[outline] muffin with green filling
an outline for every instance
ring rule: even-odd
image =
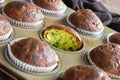
[[[50,26],[49,26],[44,30],[43,35],[44,40],[51,45],[59,49],[61,49],[67,51],[76,51],[80,49],[82,45],[82,41],[78,34],[74,30],[69,27],[62,25],[52,25]]]

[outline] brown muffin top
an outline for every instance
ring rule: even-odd
[[[65,71],[65,73],[57,80],[112,80],[106,75],[108,74],[106,74],[99,69],[93,66],[74,66]]]
[[[7,19],[1,14],[0,15],[0,36],[6,34],[10,31],[12,27]]]
[[[95,48],[90,52],[90,57],[93,62],[99,67],[108,73],[120,76],[120,70],[119,72],[120,68],[120,45],[112,43],[109,43],[102,45]]]
[[[12,52],[15,57],[24,62],[28,64],[35,65],[33,66],[47,67],[53,65],[58,62],[58,58],[54,50],[53,50],[46,44],[40,40],[35,38],[29,37],[31,38],[26,38],[19,41],[15,43],[14,44],[12,47]]]
[[[53,2],[49,2],[49,0],[33,0],[34,3],[40,7],[45,9],[50,10],[57,11],[58,9],[57,7],[58,3],[62,0],[54,0]]]
[[[83,30],[88,31],[97,32],[101,30],[103,26],[102,25],[101,21],[100,20],[91,10],[87,9],[81,9],[77,11],[72,13],[69,17],[69,21],[76,27]]]
[[[31,3],[24,1],[13,1],[9,3],[5,6],[4,11],[4,13],[9,17],[17,21],[24,22],[35,22],[39,21],[43,19],[43,16],[41,12],[40,8],[39,8],[35,5]]]
[[[110,36],[109,39],[110,42],[115,43],[120,45],[120,32],[116,33]]]

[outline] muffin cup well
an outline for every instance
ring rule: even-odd
[[[105,43],[111,42],[109,40],[110,36],[111,36],[117,32],[113,32],[115,33],[110,33],[105,36],[103,40],[104,44]]]
[[[11,50],[11,45],[12,45],[16,42],[22,39],[25,39],[23,38],[20,38],[16,39],[12,41],[7,45],[7,49],[8,53],[7,54],[10,62],[17,68],[23,71],[30,73],[40,75],[42,75],[51,74],[49,73],[55,70],[57,71],[59,71],[55,69],[59,69],[59,65],[61,64],[57,63],[53,65],[48,67],[44,67],[34,66],[26,63],[16,58],[13,54]],[[59,59],[58,58],[58,60],[59,60]]]
[[[0,36],[0,42],[1,42],[9,38],[13,31],[12,27],[9,32],[7,34],[3,35]]]
[[[39,27],[43,26],[44,22],[44,20],[42,20],[35,22],[23,22],[17,21],[13,19],[6,15],[6,13],[4,11],[4,6],[2,9],[2,14],[9,20],[11,24],[22,28],[33,28],[31,29],[36,28],[41,28]],[[44,17],[41,13],[42,17],[43,19]]]
[[[55,17],[60,16],[62,16],[65,12],[67,9],[66,5],[61,1],[60,1],[58,5],[62,5],[64,8],[62,10],[58,11],[54,11],[45,9],[40,7],[42,12],[43,12],[43,14],[47,15],[50,16],[48,15],[53,16],[57,16]],[[30,0],[30,2],[34,3],[36,5],[33,1],[34,0]],[[39,7],[38,4],[37,6]]]
[[[82,43],[82,45],[80,49],[76,51],[65,51],[61,49],[59,49],[51,45],[44,40],[42,33],[43,33],[43,31],[48,27],[44,27],[44,28],[39,30],[38,34],[41,40],[48,44],[49,45],[50,45],[50,47],[54,49],[57,53],[61,53],[74,54],[78,54],[84,52],[86,44],[85,44],[84,40],[81,39]]]
[[[97,67],[106,73],[107,73],[107,75],[113,79],[120,79],[120,76],[119,76],[112,74],[109,73],[105,71],[98,66],[92,61],[90,57],[90,52],[95,48],[93,48],[89,50],[84,54],[84,59],[87,64],[92,65]]]
[[[66,22],[64,23],[66,23],[80,34],[86,36],[93,37],[98,38],[96,37],[101,37],[103,35],[104,27],[102,27],[102,29],[98,32],[92,32],[80,29],[74,26],[69,20],[70,13],[66,18]],[[102,24],[101,26],[103,26]]]

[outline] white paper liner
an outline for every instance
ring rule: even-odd
[[[41,39],[42,40],[52,48],[56,51],[56,52],[61,53],[74,54],[78,54],[84,52],[86,44],[85,44],[84,40],[83,40],[80,38],[82,42],[82,46],[79,50],[75,51],[65,51],[61,49],[59,49],[51,45],[45,41],[42,34],[45,29],[44,27],[44,29],[40,29],[40,32],[39,30],[38,34]]]
[[[6,15],[6,13],[4,11],[4,6],[2,9],[2,14],[9,20],[11,24],[22,28],[41,28],[39,27],[43,26],[44,22],[45,21],[41,19],[44,19],[44,15],[42,13],[41,16],[42,16],[40,21],[34,22],[23,22],[17,21],[13,19]]]
[[[2,3],[6,0],[0,0],[0,3]]]
[[[0,41],[0,46],[2,46],[8,44],[8,42],[10,42],[14,37],[14,32],[12,30],[12,32],[8,38],[4,40]]]
[[[2,41],[8,39],[11,34],[13,31],[12,27],[9,32],[7,34],[3,35],[0,36],[0,41]]]
[[[40,7],[42,12],[43,12],[43,14],[47,15],[56,16],[60,16],[64,14],[67,9],[66,5],[61,1],[60,1],[58,5],[58,8],[62,7],[62,9],[58,11],[54,11],[45,9]],[[30,2],[34,3],[36,5],[33,1],[34,0],[30,0]],[[38,4],[37,6],[39,7]]]
[[[24,71],[32,73],[45,73],[50,72],[55,69],[58,65],[58,63],[55,64],[49,67],[44,67],[34,66],[26,63],[16,58],[13,54],[11,50],[11,45],[12,45],[16,42],[22,39],[25,39],[23,38],[20,38],[13,40],[10,42],[11,43],[7,45],[8,51],[8,55],[10,59],[16,66],[18,68],[22,69]]]
[[[87,51],[89,52],[87,52],[85,57],[87,57],[85,58],[89,61],[88,64],[91,65],[96,66],[97,67],[106,73],[107,73],[107,75],[111,77],[111,78],[116,80],[117,78],[119,80],[120,78],[120,76],[119,76],[112,74],[109,73],[105,71],[95,64],[91,59],[89,53],[90,55],[90,53],[94,48],[91,49]],[[85,62],[86,62],[86,61],[85,60]]]
[[[2,8],[4,5],[5,5],[7,1],[5,0],[1,0],[0,3],[0,13]]]
[[[101,37],[103,34],[104,28],[102,24],[100,26],[103,28],[98,32],[92,32],[83,30],[76,27],[69,21],[69,19],[70,13],[66,18],[66,23],[71,27],[76,30],[79,34],[81,34],[85,36],[96,37]]]
[[[47,15],[46,13],[45,17],[55,20],[60,20],[66,18],[66,17],[69,12],[68,7],[67,9],[63,14],[58,16],[56,15]]]

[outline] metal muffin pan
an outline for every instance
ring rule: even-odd
[[[46,74],[35,74],[26,72],[19,69],[15,67],[15,66],[11,61],[9,58],[9,55],[8,57],[6,47],[7,46],[3,45],[0,44],[1,45],[0,48],[0,63],[3,65],[8,69],[15,72],[17,74],[23,77],[28,80],[55,80],[56,78],[59,74],[67,69],[72,66],[77,65],[85,65],[85,61],[83,59],[83,55],[84,51],[79,53],[80,54],[66,54],[63,52],[62,51],[60,55],[59,53],[60,51],[57,52],[58,56],[60,57],[61,63],[53,72]],[[27,37],[31,37],[40,38],[40,35],[38,34],[40,30],[36,29],[38,30],[34,29],[30,29],[26,28],[28,29],[21,28],[14,26],[13,27],[14,33],[14,37],[12,38],[16,39],[14,38]],[[82,36],[80,35],[82,39],[85,43],[85,51],[89,49],[98,45],[104,44],[102,42],[103,39],[101,37],[95,40],[91,38],[91,39],[85,36]],[[65,24],[64,21],[64,19],[60,19],[58,20],[52,19],[48,17],[45,17],[45,23],[44,26],[43,25],[40,29],[43,29],[45,25],[46,26],[48,26],[52,24]],[[104,35],[109,34],[107,33],[115,32],[115,31],[110,29],[106,27],[105,27],[104,31],[105,31]],[[75,12],[72,9],[68,8],[69,13]],[[7,2],[14,1],[12,0],[7,0]],[[56,69],[60,68],[59,69],[59,70]],[[5,50],[5,54],[4,52]],[[10,75],[12,75],[11,73]]]

